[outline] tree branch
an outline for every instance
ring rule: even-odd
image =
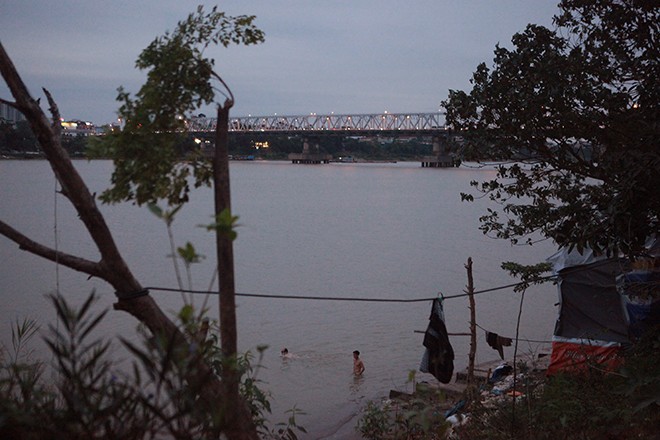
[[[34,241],[4,222],[0,220],[0,234],[18,244],[20,249],[70,268],[77,271],[85,273],[91,276],[102,278],[103,274],[101,264],[55,250]]]
[[[2,103],[11,107],[19,111],[21,111],[20,107],[14,102],[5,100],[5,99],[0,98],[0,103]]]
[[[51,126],[54,132],[58,137],[61,135],[62,127],[60,122],[61,118],[60,114],[59,109],[52,96],[50,92],[46,88],[42,88],[43,91],[47,98],[49,105],[49,110],[51,113],[52,118],[52,122]]]
[[[215,77],[223,86],[227,91],[229,94],[224,104],[224,108],[228,109],[232,107],[235,101],[234,96],[226,82],[222,79],[222,77],[215,72],[211,70],[211,75]]]
[[[113,286],[117,291],[126,292],[140,291],[142,288],[129,269],[118,250],[111,233],[87,186],[73,165],[66,151],[62,146],[59,134],[59,112],[51,95],[44,89],[50,105],[50,111],[55,119],[51,125],[37,102],[31,96],[4,47],[0,44],[0,70],[17,104],[21,108],[35,135],[62,188],[62,192],[74,206],[101,255],[102,278]]]

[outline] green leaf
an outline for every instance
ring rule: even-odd
[[[148,203],[147,206],[150,212],[156,216],[157,217],[161,219],[163,218],[163,210],[155,203]]]
[[[187,265],[200,262],[203,256],[197,254],[193,245],[188,241],[184,247],[178,247],[177,252],[179,256],[185,263]]]
[[[188,201],[190,185],[197,187],[211,184],[211,163],[188,138],[185,118],[203,106],[214,103],[217,88],[215,82],[225,88],[222,78],[213,70],[214,60],[204,57],[204,51],[209,45],[254,44],[264,42],[264,34],[254,24],[254,16],[228,16],[214,8],[208,13],[201,7],[185,20],[180,21],[174,30],[154,39],[140,54],[135,67],[147,71],[147,80],[134,96],[119,87],[117,99],[121,104],[118,114],[124,125],[120,131],[107,134],[94,145],[92,152],[101,153],[113,159],[115,166],[111,179],[112,186],[101,194],[100,199],[105,203],[116,203],[122,201],[133,201],[139,205],[164,200],[173,207]],[[232,96],[228,89],[226,95]]]
[[[189,304],[185,304],[181,309],[178,314],[179,319],[184,323],[184,325],[191,322],[194,318],[194,308]]]
[[[224,209],[217,215],[214,223],[207,225],[198,225],[205,228],[210,231],[214,230],[221,234],[225,235],[233,241],[237,238],[237,234],[233,228],[240,226],[237,222],[239,218],[238,216],[232,216],[230,211],[228,209]]]

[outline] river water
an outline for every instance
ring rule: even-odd
[[[493,177],[494,170],[467,166],[448,169],[421,168],[419,163],[374,163],[310,165],[258,161],[230,163],[233,211],[241,218],[235,248],[236,288],[239,293],[353,298],[430,299],[422,302],[400,303],[301,300],[237,297],[239,349],[254,352],[259,344],[268,344],[257,376],[272,394],[273,423],[287,420],[286,410],[295,407],[307,413],[296,420],[310,433],[302,438],[352,438],[355,416],[368,400],[386,397],[390,390],[412,391],[408,372],[418,369],[423,352],[421,331],[426,330],[432,297],[462,294],[467,282],[465,264],[469,256],[473,260],[475,289],[483,290],[515,282],[500,267],[501,261],[540,262],[555,251],[551,243],[518,247],[484,236],[478,229],[478,219],[488,205],[484,199],[471,204],[460,202],[460,191],[469,191],[469,181]],[[66,199],[56,195],[55,181],[46,161],[0,161],[0,218],[41,243],[94,260],[99,256]],[[56,315],[43,295],[58,290],[76,305],[93,289],[102,296],[98,308],[111,308],[113,293],[109,286],[23,252],[8,240],[0,236],[0,329],[4,346],[10,345],[10,325],[25,317],[37,319],[45,332],[49,323],[56,326]],[[177,287],[165,225],[145,208],[122,204],[101,207],[128,263],[144,286]],[[178,215],[173,227],[178,247],[189,241],[207,258],[192,268],[193,289],[207,290],[213,273],[214,237],[198,225],[210,223],[213,208],[211,189],[195,190],[189,204]],[[519,337],[531,340],[550,341],[557,311],[554,285],[533,286],[525,294]],[[520,296],[508,288],[476,296],[477,323],[483,328],[507,337],[515,335]],[[108,184],[112,166],[109,161],[75,161],[78,169],[94,192],[100,193]],[[469,332],[469,304],[465,297],[444,301],[448,332]],[[132,337],[137,323],[131,316],[112,310],[99,328],[99,335]],[[456,370],[466,366],[470,338],[452,335]],[[165,312],[173,313],[182,306],[181,294],[151,291]],[[478,330],[477,362],[493,361],[499,354],[486,345],[484,331]],[[367,370],[360,380],[352,378],[352,350],[360,350]],[[521,341],[519,353],[537,352],[548,345]],[[211,317],[217,317],[217,297],[208,298]],[[415,379],[435,383],[433,376],[418,372]],[[295,356],[282,360],[279,352],[285,346]],[[35,355],[48,356],[36,341]],[[192,301],[200,307],[205,297],[197,294]],[[118,359],[126,356],[117,348]]]

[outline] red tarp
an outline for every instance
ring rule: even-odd
[[[547,370],[547,374],[551,375],[561,372],[578,372],[585,371],[590,367],[595,366],[606,371],[611,371],[620,366],[622,361],[619,355],[621,349],[621,345],[617,343],[606,343],[602,345],[597,345],[592,341],[585,341],[575,340],[575,342],[563,341],[554,340],[552,344],[552,351],[550,363]]]

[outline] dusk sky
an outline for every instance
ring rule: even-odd
[[[81,119],[101,124],[115,121],[119,105],[115,99],[119,85],[134,94],[144,81],[145,74],[134,67],[137,56],[154,38],[172,29],[201,3],[209,10],[215,4],[230,15],[256,15],[256,25],[265,32],[266,43],[256,46],[213,47],[205,53],[215,59],[217,71],[230,86],[236,98],[232,116],[318,113],[353,114],[389,112],[435,112],[450,89],[469,90],[469,80],[478,63],[484,61],[490,66],[496,43],[511,48],[511,37],[531,22],[551,27],[551,18],[556,13],[558,0],[354,0],[350,1],[286,0],[232,0],[221,2],[207,2],[176,0],[86,0],[0,0],[0,39],[35,98],[42,97],[41,86],[51,91],[65,119]],[[0,97],[12,100],[3,80],[0,85]],[[211,116],[213,109],[199,110]]]

